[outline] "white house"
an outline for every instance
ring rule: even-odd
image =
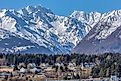
[[[22,67],[19,72],[24,73],[28,72],[26,71],[28,70]]]
[[[41,72],[41,68],[37,67],[35,67],[29,70],[29,71],[33,73],[40,72]]]

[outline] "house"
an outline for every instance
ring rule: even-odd
[[[34,63],[29,63],[27,66],[27,68],[32,68],[36,67],[36,64]]]
[[[81,74],[83,77],[89,77],[91,74],[92,69],[94,66],[94,64],[92,63],[81,63],[81,71],[82,69]]]
[[[90,68],[83,68],[81,73],[83,77],[84,76],[90,76],[91,74],[92,69]]]
[[[22,67],[19,72],[22,73],[27,73],[28,71],[28,70]]]
[[[43,70],[44,69],[48,67],[50,65],[47,63],[41,63],[40,66]]]
[[[83,67],[89,68],[93,68],[95,65],[95,63],[81,63],[81,68],[85,68]]]
[[[41,68],[39,67],[35,67],[31,69],[29,69],[29,72],[33,73],[37,73],[41,72]]]
[[[76,65],[76,63],[69,63],[68,66],[71,67],[75,67]]]
[[[55,66],[60,66],[58,67],[63,66],[65,65],[62,63],[55,63]]]
[[[19,63],[18,67],[19,69],[23,67],[26,67],[25,63]]]
[[[68,69],[72,71],[76,71],[77,67],[75,63],[69,63],[68,65]]]

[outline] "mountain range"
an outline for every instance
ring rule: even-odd
[[[101,14],[99,19],[98,21],[89,32],[80,42],[73,50],[72,52],[77,53],[79,53],[84,54],[82,53],[89,54],[101,54],[107,52],[116,53],[120,53],[121,51],[121,10],[115,10],[110,12],[102,14]]]
[[[121,52],[120,47],[121,49],[120,42],[120,37],[121,39],[120,33],[121,10],[116,10],[106,13],[93,12],[87,13],[83,11],[75,11],[69,16],[60,16],[55,14],[49,9],[45,8],[40,5],[36,6],[28,6],[19,10],[9,9],[4,9],[0,10],[0,52],[3,53],[31,53],[52,54],[67,54],[72,52],[73,53],[94,53],[99,52],[97,53],[110,52]]]

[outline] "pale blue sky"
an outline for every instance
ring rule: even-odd
[[[0,2],[0,6],[1,10],[3,8],[10,8],[19,9],[29,5],[36,5],[40,4],[45,7],[48,8],[50,8],[55,14],[62,15],[66,15],[66,16],[71,14],[74,10],[78,10],[80,11],[82,10],[86,12],[96,11],[104,13],[105,12],[111,11],[115,9],[117,9],[115,10],[121,9],[121,0],[1,0]]]

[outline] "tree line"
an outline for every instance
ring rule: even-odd
[[[26,64],[30,63],[34,63],[38,65],[40,65],[42,63],[49,63],[51,65],[59,62],[64,63],[68,63],[73,62],[74,64],[74,62],[78,65],[82,63],[83,62],[88,62],[86,63],[91,62],[95,62],[95,58],[98,57],[96,55],[92,55],[78,54],[65,54],[67,55],[61,54],[55,54],[57,55],[50,54],[52,55],[44,54],[0,54],[0,58],[5,58],[8,63],[8,65],[14,65],[12,64],[17,65],[20,63],[25,63]]]
[[[80,65],[82,63],[93,63],[97,64],[92,68],[91,76],[96,77],[108,77],[112,75],[116,75],[121,76],[121,54],[119,53],[113,53],[97,54],[90,55],[84,54],[58,54],[54,55],[54,54],[49,55],[47,54],[2,54],[1,52],[0,57],[1,58],[5,58],[7,62],[7,65],[18,65],[19,63],[23,63],[27,64],[30,63],[34,63],[39,66],[42,63],[47,63],[51,65],[54,65],[56,63],[62,63],[67,64],[71,62],[75,63],[76,65]]]

